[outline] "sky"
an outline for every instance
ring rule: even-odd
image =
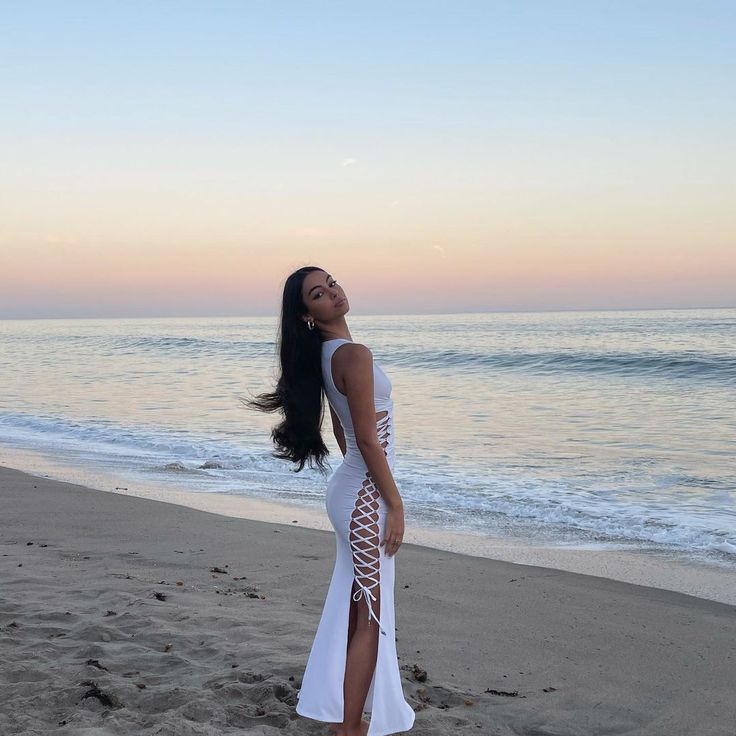
[[[736,5],[732,2],[543,1],[347,2],[119,0],[0,2],[3,39],[0,62],[0,318],[277,315],[285,277],[300,266],[319,265],[339,280],[358,314],[713,307],[736,307],[736,50]]]

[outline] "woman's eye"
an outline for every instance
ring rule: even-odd
[[[320,291],[316,292],[316,293],[314,297],[316,299],[320,297],[318,296],[321,296],[323,292]],[[333,287],[339,283],[335,280],[332,282],[331,282],[330,286]]]

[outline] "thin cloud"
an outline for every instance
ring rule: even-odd
[[[434,250],[438,251],[443,258],[446,258],[446,252],[444,248],[442,246],[438,245],[433,245],[435,246],[432,246]]]
[[[341,161],[341,165],[342,167],[346,167],[354,164],[357,163],[357,160],[353,158],[346,158]]]

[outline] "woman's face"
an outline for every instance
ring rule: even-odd
[[[307,312],[318,323],[330,323],[337,317],[344,315],[349,309],[349,303],[342,288],[332,276],[321,270],[309,272],[304,280],[302,288],[302,296]]]

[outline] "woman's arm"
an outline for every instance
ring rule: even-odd
[[[329,405],[331,416],[334,435],[344,457],[347,451],[344,433],[342,426],[338,417],[331,405]]]
[[[354,343],[341,348],[345,352],[344,361],[344,382],[357,444],[373,479],[388,509],[403,509],[403,503],[378,435],[374,396],[373,359],[371,351],[362,344]]]

